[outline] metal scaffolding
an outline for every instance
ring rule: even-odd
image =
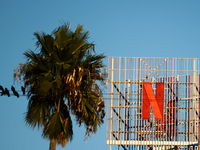
[[[199,76],[199,58],[153,58],[145,57],[147,58],[113,57],[109,57],[108,61],[107,110],[107,123],[106,144],[110,144],[110,149],[112,149],[112,145],[118,145],[118,149],[130,150],[133,149],[177,149],[198,148],[199,141],[200,137],[199,132],[199,87],[200,83]],[[156,118],[156,116],[160,116],[162,118]]]

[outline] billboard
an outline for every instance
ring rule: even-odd
[[[199,87],[200,83],[199,76],[199,58],[160,58],[138,57],[134,58],[130,57],[108,57],[108,64],[107,107],[107,120],[106,143],[110,145],[110,149],[112,149],[112,145],[116,145],[120,148],[125,149],[147,149],[151,148],[156,149],[169,149],[173,148],[180,149],[184,149],[190,147],[197,148],[199,144]]]

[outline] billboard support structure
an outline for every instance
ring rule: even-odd
[[[106,143],[110,145],[110,150],[112,150],[112,145],[118,145],[118,150],[147,149],[151,147],[154,149],[167,149],[174,148],[183,149],[186,147],[198,147],[200,138],[199,131],[199,87],[200,83],[199,66],[199,58],[158,58],[144,57],[140,58],[138,57],[134,58],[130,57],[108,57],[108,81],[107,126],[107,136]],[[145,113],[149,117],[144,117]],[[146,113],[150,110],[150,114]]]

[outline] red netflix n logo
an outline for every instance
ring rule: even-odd
[[[150,104],[152,109],[152,110],[156,120],[157,119],[162,120],[163,118],[163,107],[164,91],[164,83],[161,82],[157,83],[156,84],[156,97],[155,97],[153,89],[150,82],[144,82],[143,85],[143,93],[142,110],[142,119],[150,119]]]

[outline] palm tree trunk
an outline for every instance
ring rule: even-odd
[[[49,150],[56,150],[56,140],[57,139],[53,138],[51,139],[50,140],[50,145]]]

